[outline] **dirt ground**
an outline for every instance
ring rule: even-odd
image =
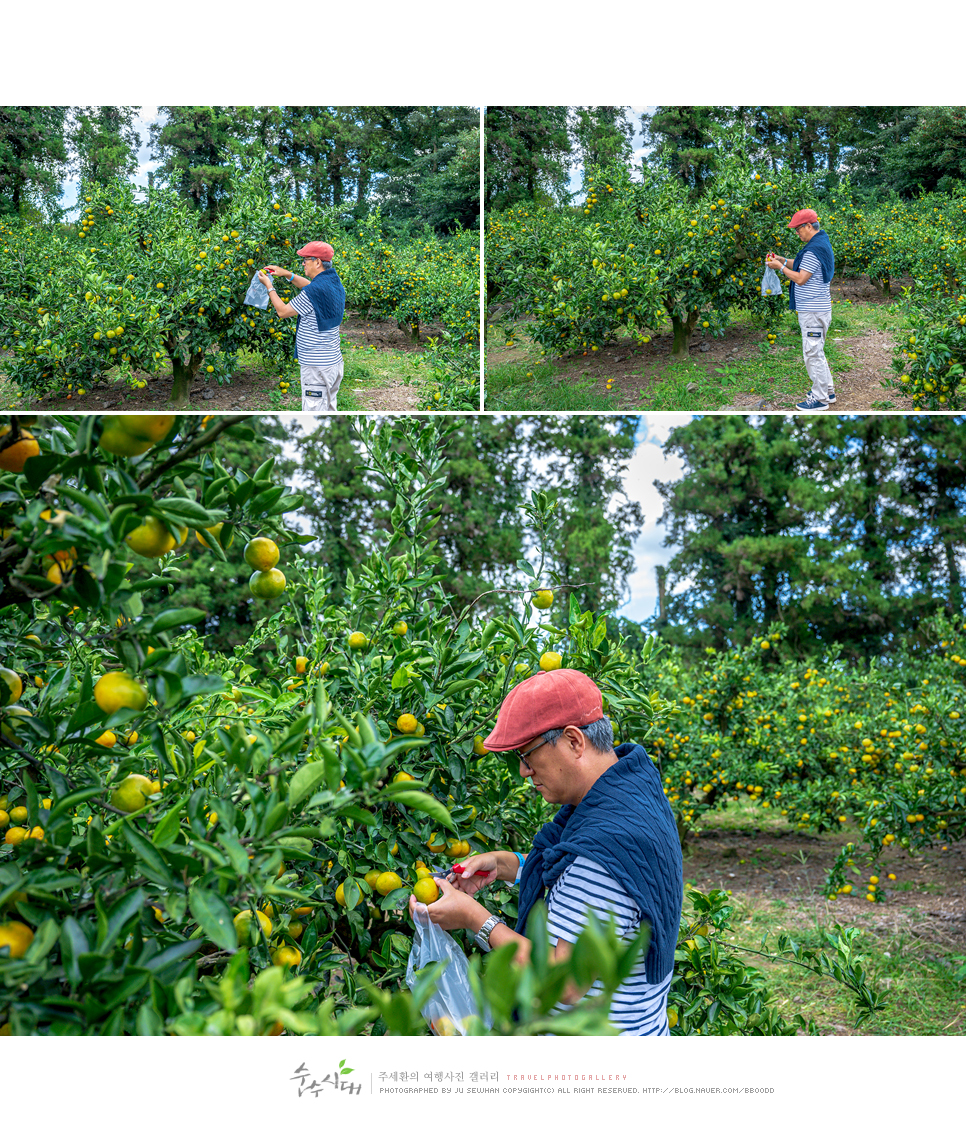
[[[668,331],[655,337],[644,347],[627,337],[595,354],[564,356],[554,360],[555,377],[565,384],[613,378],[612,395],[617,396],[620,409],[640,408],[652,384],[661,381],[671,362],[672,334]],[[841,338],[839,347],[853,358],[852,368],[835,376],[836,403],[829,410],[838,413],[872,411],[873,401],[890,401],[892,411],[912,411],[915,402],[884,386],[883,381],[892,375],[893,344],[889,336],[874,330],[860,337]],[[703,366],[713,380],[716,371],[759,353],[762,339],[761,331],[733,327],[724,340],[695,335],[690,343],[691,360]],[[714,412],[792,411],[804,393],[801,387],[791,393],[781,390],[785,379],[767,378],[777,386],[772,400],[759,393],[738,393],[730,401]],[[833,281],[832,292],[835,300],[864,305],[889,305],[896,297],[884,298],[867,278]],[[514,358],[514,351],[487,351],[487,360],[494,363]],[[773,349],[777,369],[787,370],[789,357]],[[892,294],[897,295],[903,283],[895,281]],[[804,366],[799,371],[804,383]]]
[[[884,855],[880,880],[884,904],[865,901],[866,870],[856,865],[853,894],[829,901],[820,893],[826,877],[847,838],[840,835],[805,836],[797,831],[717,830],[708,828],[687,844],[685,854],[685,879],[702,891],[715,888],[730,890],[737,895],[765,900],[784,899],[788,907],[786,926],[794,926],[796,912],[812,913],[817,905],[827,902],[830,921],[885,934],[906,932],[960,954],[966,951],[966,841],[913,854],[898,847]],[[896,873],[896,881],[887,881],[888,872]],[[901,889],[895,886],[912,883],[913,887]],[[802,916],[803,927],[813,922]]]
[[[171,373],[157,374],[138,373],[138,378],[147,382],[144,388],[130,389],[123,381],[93,381],[83,397],[67,396],[66,392],[55,393],[29,404],[29,411],[46,412],[60,411],[93,412],[116,410],[138,412],[166,408],[172,380]],[[200,411],[278,411],[278,373],[243,369],[234,374],[230,385],[209,384],[203,371],[196,377],[191,390],[191,407]],[[392,322],[367,319],[355,315],[348,318],[341,327],[343,349],[351,347],[365,349],[370,345],[382,353],[418,353],[422,349]],[[355,404],[362,406],[361,411],[407,411],[416,407],[416,388],[404,380],[389,378],[387,382],[355,389],[350,372],[343,386],[354,391]]]

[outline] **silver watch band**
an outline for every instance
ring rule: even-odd
[[[505,922],[499,917],[491,915],[483,924],[475,936],[476,943],[485,951],[491,950],[490,935],[493,929],[498,925]]]

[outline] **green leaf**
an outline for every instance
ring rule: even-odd
[[[174,627],[196,624],[206,618],[206,613],[198,608],[185,608],[171,609],[163,611],[159,614],[151,625],[149,632],[153,635],[161,633]]]
[[[163,849],[176,838],[180,829],[180,820],[179,815],[183,802],[179,801],[178,805],[174,807],[159,821],[154,830],[152,837],[153,844]]]
[[[448,828],[453,829],[453,822],[447,809],[439,802],[429,794],[424,791],[397,787],[392,787],[384,791],[383,796],[387,800],[401,803],[438,821]]]
[[[125,840],[136,853],[143,868],[154,878],[169,888],[175,888],[176,882],[171,872],[160,853],[152,844],[129,823],[123,822],[120,830]]]
[[[218,947],[231,952],[237,951],[238,947],[237,939],[231,915],[225,902],[219,894],[195,884],[189,889],[189,905],[193,917],[205,933]]]
[[[318,761],[305,764],[295,771],[289,783],[288,803],[293,808],[308,797],[326,779],[326,761]]]

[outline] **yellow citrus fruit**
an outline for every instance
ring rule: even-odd
[[[413,887],[413,893],[418,901],[423,904],[430,904],[437,900],[440,894],[440,890],[434,879],[430,877],[424,877],[417,880]]]
[[[22,958],[32,942],[34,937],[34,932],[25,924],[19,921],[11,921],[8,923],[0,925],[0,948],[7,947],[11,959]]]
[[[669,1027],[672,1028],[676,1027],[678,1022],[678,1014],[677,1009],[668,1009],[667,1015]]]
[[[434,873],[424,865],[415,868],[415,877],[416,881],[428,878],[432,879]]]
[[[388,871],[381,874],[377,880],[375,885],[375,889],[379,894],[384,896],[396,889],[400,888],[402,884],[401,878],[394,872]]]
[[[127,535],[125,541],[136,553],[149,558],[157,558],[173,550],[187,539],[188,528],[181,528],[180,539],[176,539],[165,524],[154,516],[149,515],[145,517],[144,522]]]
[[[336,890],[335,895],[336,902],[342,907],[346,907],[345,891],[345,882],[339,884]]]
[[[304,926],[302,923],[293,921],[288,924],[287,929],[288,935],[293,939],[299,939],[304,931]]]
[[[435,1033],[439,1036],[455,1036],[459,1033],[452,1019],[446,1016],[440,1016],[431,1026]]]
[[[38,826],[35,826],[30,829],[27,835],[27,839],[38,840],[43,840],[45,835],[42,827]]]
[[[428,847],[431,852],[442,852],[446,847],[446,843],[435,844],[437,834],[434,831],[429,838]]]
[[[392,779],[392,783],[416,780],[413,776],[404,771],[399,771]]]
[[[106,748],[111,748],[117,743],[117,737],[112,731],[104,731],[101,735],[96,738],[96,742],[100,745]]]
[[[396,725],[400,733],[409,734],[414,733],[418,725],[418,721],[411,713],[406,713],[401,715],[397,718]]]
[[[105,417],[104,424],[99,443],[101,448],[110,454],[130,457],[141,455],[152,447],[156,440],[141,432],[133,432],[122,422],[153,421],[168,419],[157,417],[141,417],[133,415]],[[174,418],[170,417],[172,424]]]
[[[548,672],[560,668],[562,664],[562,657],[559,653],[551,651],[546,651],[541,656],[539,660],[539,666],[542,671]]]
[[[226,546],[221,540],[221,532],[227,521],[221,521],[221,522],[203,530],[203,531],[215,536],[225,549],[231,546],[234,540],[234,533],[232,533]],[[196,537],[203,546],[210,549],[211,545],[206,539],[202,532],[196,531]]]
[[[348,638],[348,645],[351,650],[357,650],[364,649],[368,644],[368,637],[362,632],[356,631],[351,633]]]
[[[18,473],[23,471],[27,459],[39,455],[41,450],[39,444],[31,433],[22,430],[20,439],[15,443],[9,445],[0,452],[0,469],[5,471]],[[10,431],[9,426],[0,426],[0,438]]]
[[[9,692],[1,704],[6,706],[17,702],[21,696],[23,688],[22,680],[18,674],[6,667],[0,667],[0,679],[6,686]]]
[[[400,620],[395,623],[392,629],[393,635],[400,637],[408,632],[408,624],[404,621]]]
[[[491,751],[485,746],[483,737],[481,735],[477,735],[474,739],[473,750],[476,755],[481,756],[488,754]]]
[[[114,671],[103,675],[94,686],[94,700],[103,713],[112,714],[123,708],[142,710],[147,703],[148,695],[143,685],[126,673]]]
[[[0,809],[0,830],[5,830],[9,826],[10,820],[9,814],[4,810]]]
[[[283,573],[276,568],[264,571],[255,571],[249,579],[249,588],[252,595],[258,598],[273,599],[281,595],[286,590],[286,579]]]
[[[249,566],[257,571],[269,571],[276,566],[280,555],[278,546],[271,540],[265,537],[257,537],[248,542],[244,549],[244,557]]]
[[[534,607],[542,610],[549,609],[552,605],[554,597],[553,592],[548,589],[543,589],[538,591],[533,595],[532,602]]]
[[[256,922],[266,937],[270,936],[272,929],[272,924],[268,917],[260,910],[255,910],[254,917],[250,909],[246,909],[237,913],[233,920],[233,924],[239,946],[246,946],[257,941],[257,934],[253,930]]]
[[[272,954],[272,961],[276,966],[289,967],[296,967],[301,963],[302,955],[299,949],[288,946],[282,946],[275,949]]]
[[[375,890],[377,882],[381,874],[378,870],[373,869],[365,874],[364,878],[369,887]]]
[[[14,826],[5,832],[4,843],[14,846],[19,845],[27,837],[27,829],[19,826]]]
[[[140,774],[130,774],[123,779],[111,795],[111,803],[115,808],[124,813],[135,812],[143,808],[147,802],[147,798],[152,792],[152,781],[147,776]]]
[[[28,817],[28,809],[24,806],[17,806],[10,810],[10,820],[16,825],[20,825],[27,821]]]
[[[295,660],[295,665],[296,673],[301,674],[305,674],[309,662],[308,658],[304,656],[298,656]]]
[[[16,705],[11,705],[3,708],[2,713],[3,720],[0,724],[0,733],[15,744],[20,745],[22,740],[15,731],[19,726],[21,718],[27,716],[31,716],[31,712],[22,706]]]

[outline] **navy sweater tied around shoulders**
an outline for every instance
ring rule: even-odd
[[[683,859],[677,828],[657,769],[642,746],[630,743],[616,747],[619,761],[603,773],[578,805],[566,805],[537,833],[523,867],[516,931],[524,934],[529,911],[578,855],[594,862],[615,879],[636,902],[651,930],[645,965],[648,981],[658,983],[672,971],[683,900]]]
[[[823,280],[826,285],[830,284],[834,276],[835,263],[834,254],[827,233],[821,230],[800,248],[793,262],[793,270],[797,272],[806,253],[811,252],[817,257],[823,274]],[[789,282],[789,309],[795,311],[795,282]]]

